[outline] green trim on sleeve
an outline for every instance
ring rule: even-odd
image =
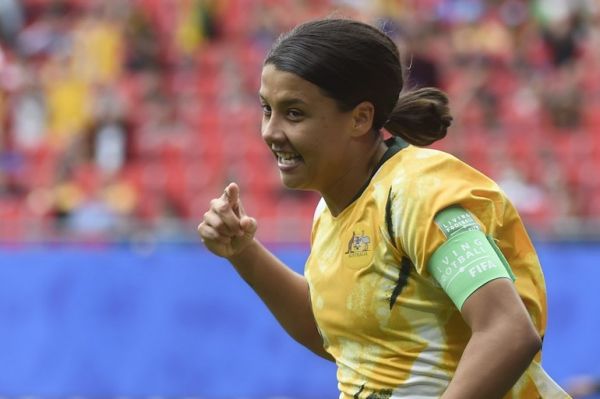
[[[448,295],[457,307],[460,310],[467,298],[483,285],[497,278],[506,278],[514,280],[514,276],[507,261],[495,243],[493,239],[485,235],[471,214],[459,206],[452,206],[438,213],[435,218],[436,223],[446,236],[448,240],[443,244],[431,255],[428,265],[428,270]]]
[[[510,276],[510,277],[514,282],[516,279],[516,277],[513,272],[507,260],[496,243],[496,242],[493,237],[488,235],[486,237],[492,248],[493,248],[501,262],[502,262],[507,271]]]
[[[439,212],[435,217],[435,222],[447,238],[449,238],[454,235],[465,231],[476,230],[482,230],[474,219],[472,215],[459,205],[453,205]]]

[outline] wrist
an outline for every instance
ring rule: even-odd
[[[249,261],[256,252],[258,247],[260,246],[258,242],[254,237],[249,242],[238,251],[231,255],[225,258],[235,266],[241,266]]]

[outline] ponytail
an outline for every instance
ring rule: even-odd
[[[388,120],[383,127],[394,136],[399,136],[407,142],[417,146],[426,146],[446,136],[448,127],[449,127],[453,118],[450,114],[448,103],[448,99],[445,93],[438,89],[429,87],[401,93],[395,106]]]

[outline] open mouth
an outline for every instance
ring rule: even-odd
[[[274,152],[277,159],[278,165],[281,169],[287,170],[296,166],[303,162],[303,158],[299,154],[291,152]]]

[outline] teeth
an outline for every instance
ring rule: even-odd
[[[290,160],[296,157],[294,154],[280,154],[279,157],[283,160]]]
[[[279,152],[276,154],[279,161],[286,162],[293,161],[300,158],[300,156],[294,153],[287,153]]]

